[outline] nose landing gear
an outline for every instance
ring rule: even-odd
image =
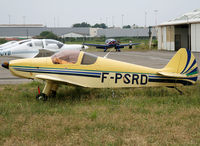
[[[47,101],[49,97],[55,97],[56,95],[56,91],[58,87],[58,85],[50,81],[47,81],[43,90],[41,94],[39,86],[38,88],[38,95],[36,96],[36,100],[38,100]]]
[[[48,98],[46,94],[42,93],[40,95],[39,93],[36,97],[36,101],[37,100],[47,101]]]

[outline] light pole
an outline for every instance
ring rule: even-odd
[[[147,21],[147,11],[145,11],[145,27],[146,29]]]
[[[25,26],[26,22],[26,16],[23,16],[23,23]]]
[[[154,10],[155,14],[155,26],[157,26],[157,16],[158,10]]]
[[[112,23],[113,27],[115,27],[114,24],[114,16],[112,16]]]
[[[122,29],[123,27],[123,23],[124,19],[123,21],[124,17],[124,14],[121,15],[122,19]]]
[[[11,15],[8,15],[8,21],[10,25],[11,23]]]
[[[55,15],[53,21],[54,19],[54,29],[56,26],[56,20]]]
[[[108,27],[108,17],[106,17],[106,24]]]

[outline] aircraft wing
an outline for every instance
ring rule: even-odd
[[[43,80],[47,80],[55,82],[57,82],[65,84],[67,83],[68,84],[79,86],[85,87],[85,85],[79,84],[68,80],[53,76],[54,75],[36,75],[36,78],[39,79]]]
[[[138,45],[141,43],[130,43],[128,44],[121,44],[117,46],[120,48],[124,48],[125,46],[129,46]]]
[[[25,58],[32,58],[36,57],[39,53],[39,50],[38,49],[32,50],[34,49],[28,49],[24,50],[26,49],[23,49],[19,50],[21,49],[15,50],[10,49],[8,50],[9,49],[2,51],[3,54],[10,54],[10,56],[18,57]],[[1,54],[1,51],[0,53]]]
[[[91,46],[95,46],[94,47],[102,49],[109,48],[109,45],[105,45],[97,44],[90,44],[84,43],[83,45]]]

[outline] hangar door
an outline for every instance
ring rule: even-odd
[[[175,26],[175,51],[177,51],[181,48],[186,48],[190,50],[191,50],[191,36],[190,25],[186,24],[187,25],[179,25]]]
[[[191,24],[191,51],[198,52],[200,52],[200,24]]]

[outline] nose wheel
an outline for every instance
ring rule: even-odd
[[[56,97],[56,91],[58,87],[58,85],[50,81],[47,81],[44,88],[42,92],[41,93],[40,89],[38,85],[38,95],[36,96],[36,100],[38,100],[47,101],[49,97]]]
[[[41,93],[36,96],[36,100],[38,100],[47,101],[48,97],[46,94],[42,93]]]

